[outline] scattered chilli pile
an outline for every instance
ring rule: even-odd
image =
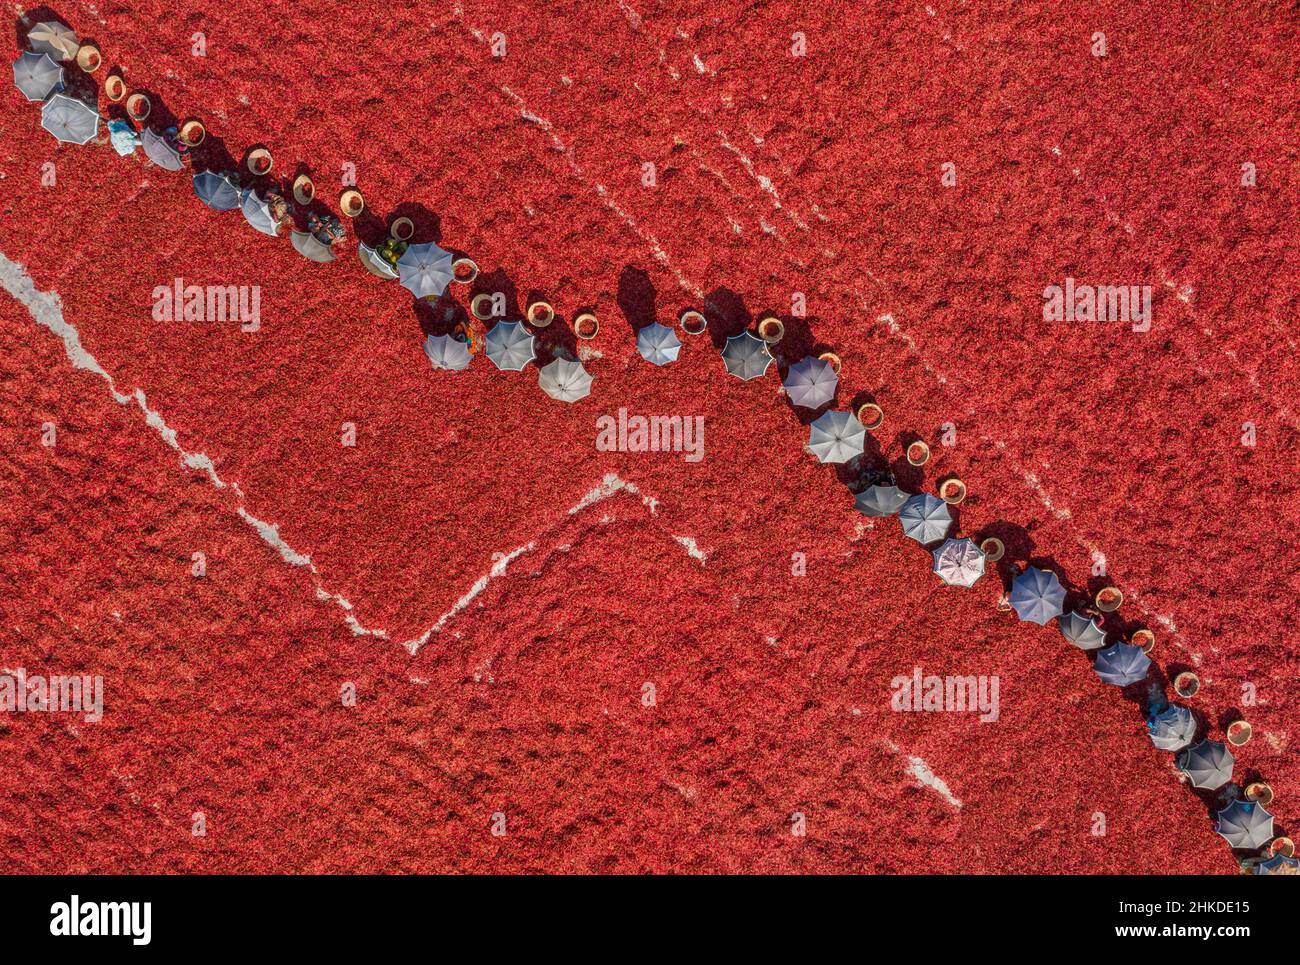
[[[1150,629],[1132,630],[1127,639],[1103,622],[1122,605],[1122,593],[1110,585],[1093,595],[1068,591],[1054,571],[1028,566],[1014,575],[998,606],[1040,626],[1055,620],[1067,642],[1093,656],[1093,669],[1104,683],[1127,689],[1146,711],[1149,736],[1156,747],[1176,754],[1176,765],[1217,818],[1216,830],[1236,853],[1242,871],[1260,874],[1300,874],[1292,840],[1274,835],[1271,787],[1259,780],[1242,788],[1233,782],[1234,757],[1228,745],[1241,746],[1251,738],[1251,726],[1242,719],[1227,724],[1224,743],[1202,735],[1204,715],[1168,700],[1164,674],[1148,657],[1156,641]],[[875,403],[867,402],[855,412],[831,409],[840,383],[840,360],[831,352],[789,364],[782,385],[791,406],[820,414],[810,425],[807,451],[823,463],[853,466],[856,510],[870,517],[898,516],[904,534],[931,552],[934,574],[949,586],[972,587],[1006,552],[1001,540],[950,536],[955,521],[950,508],[966,498],[966,485],[953,476],[940,481],[936,494],[903,492],[889,469],[861,468],[867,432],[881,428],[886,415]],[[66,92],[65,62],[74,61],[84,80],[101,68],[103,56],[62,23],[38,23],[28,34],[29,49],[13,63],[15,85],[30,101],[41,102],[42,126],[62,142],[110,144],[125,157],[141,147],[150,161],[165,169],[183,172],[206,133],[202,121],[191,119],[157,132],[146,124],[152,107],[146,94],[129,92],[123,76],[109,75],[102,90],[118,117],[107,121],[108,138],[101,137],[99,108]],[[531,301],[522,320],[505,321],[505,297],[485,292],[471,298],[470,316],[450,334],[429,335],[423,348],[435,369],[464,370],[481,350],[501,370],[520,371],[534,362],[542,390],[558,401],[573,403],[590,394],[593,377],[570,351],[557,347],[544,365],[537,355],[534,333],[556,321],[555,309],[544,301]],[[197,197],[218,212],[239,209],[254,229],[277,238],[285,227],[296,250],[311,261],[334,261],[346,235],[340,219],[317,204],[311,178],[301,174],[289,188],[305,231],[298,230],[281,188],[267,180],[274,164],[269,149],[257,146],[244,155],[245,175],[229,170],[202,170],[192,177]],[[452,282],[470,285],[479,273],[474,261],[430,243],[411,243],[416,228],[408,218],[396,218],[389,227],[389,237],[374,248],[358,242],[358,259],[371,274],[401,283],[419,300],[438,301]],[[769,349],[785,337],[782,320],[770,316],[759,320],[756,329],[728,337],[721,353],[726,372],[745,381],[762,378],[775,360]],[[637,351],[647,362],[661,367],[677,361],[683,344],[676,331],[655,321],[637,330]],[[689,310],[678,321],[686,335],[702,335],[710,324],[704,312]],[[592,313],[581,313],[573,321],[573,333],[583,341],[596,337],[600,323]],[[1185,671],[1171,683],[1176,696],[1191,700],[1200,688],[1196,675]],[[342,215],[356,218],[365,208],[360,192],[349,188],[339,198]],[[919,468],[929,460],[929,447],[918,439],[906,448],[907,463]],[[1082,601],[1066,612],[1069,596]]]

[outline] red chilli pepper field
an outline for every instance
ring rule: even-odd
[[[1058,571],[1076,603],[1106,584],[1124,592],[1111,639],[1150,627],[1159,682],[1193,669],[1203,687],[1187,702],[1214,740],[1239,716],[1254,725],[1233,777],[1272,785],[1278,834],[1300,832],[1297,684],[1300,244],[1300,33],[1291,4],[654,2],[224,5],[122,2],[7,11],[12,60],[27,19],[61,19],[103,51],[105,68],[78,81],[99,89],[112,70],[153,99],[155,116],[204,120],[194,172],[266,146],[278,181],[308,171],[331,210],[351,169],[366,205],[333,264],[318,264],[196,199],[190,178],[100,145],[59,144],[11,84],[0,101],[0,668],[104,676],[104,715],[0,714],[0,838],[12,870],[36,872],[1237,872],[1207,805],[1151,743],[1136,694],[1103,684],[1055,626],[1019,622],[998,600],[1026,562]],[[946,587],[897,521],[858,514],[844,474],[805,453],[809,417],[785,400],[777,367],[747,383],[725,373],[717,345],[771,313],[786,321],[778,362],[833,350],[843,360],[837,408],[875,400],[887,415],[865,456],[918,493],[955,474],[968,485],[959,534],[1003,538],[1007,556],[970,590]],[[559,313],[541,341],[573,350],[595,378],[590,396],[570,406],[542,394],[535,369],[434,371],[421,347],[482,293],[500,291],[514,319],[537,297]],[[429,306],[358,264],[356,239],[376,243],[400,214],[427,240],[474,259],[482,274]],[[597,419],[628,414],[704,416],[704,457],[598,450]],[[891,682],[914,672],[998,678],[999,716],[894,711]],[[1067,282],[1151,287],[1151,323],[1043,320],[1044,289]],[[155,320],[154,288],[184,285],[260,286],[260,323]],[[662,369],[636,354],[635,327],[695,308],[711,323]],[[595,339],[574,341],[571,320],[584,309],[601,319]],[[915,437],[934,451],[920,470],[902,460]]]

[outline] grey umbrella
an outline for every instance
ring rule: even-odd
[[[792,404],[803,408],[816,409],[833,401],[839,378],[832,365],[827,361],[809,356],[788,368],[783,386]]]
[[[578,361],[562,358],[558,358],[539,369],[539,386],[552,398],[568,403],[573,403],[589,395],[593,378]]]
[[[1265,847],[1272,841],[1274,818],[1260,803],[1235,799],[1228,806],[1217,812],[1217,833],[1224,838],[1232,849],[1255,850]]]
[[[486,354],[499,370],[522,371],[530,361],[535,361],[534,336],[518,321],[498,322],[486,335]]]
[[[1123,643],[1117,643],[1099,652],[1092,668],[1104,683],[1124,687],[1142,681],[1147,675],[1151,666],[1151,661],[1140,647]]]
[[[64,68],[46,53],[26,51],[13,64],[14,81],[17,88],[29,101],[45,101],[51,94],[64,90]]]
[[[1161,711],[1150,716],[1147,721],[1148,732],[1154,746],[1162,750],[1173,752],[1181,751],[1192,743],[1198,726],[1195,717],[1189,709],[1183,706],[1170,704]]]
[[[76,56],[80,45],[76,34],[69,26],[57,21],[46,21],[37,24],[28,34],[29,47],[35,52],[48,54],[56,60],[70,60]]]
[[[1089,651],[1105,647],[1106,633],[1096,619],[1078,611],[1073,611],[1059,617],[1059,626],[1064,637],[1072,644],[1082,650]]]
[[[662,366],[677,360],[681,347],[681,341],[673,330],[659,323],[655,322],[638,330],[636,335],[638,351],[644,359],[655,365]]]
[[[42,109],[42,126],[60,141],[78,144],[85,144],[97,135],[100,118],[96,110],[88,105],[65,94],[58,93],[46,101]]]
[[[424,350],[434,368],[457,371],[467,368],[471,362],[472,356],[466,344],[448,335],[429,335],[425,341]]]
[[[1183,750],[1176,759],[1177,768],[1188,776],[1192,785],[1200,789],[1214,790],[1229,782],[1232,777],[1232,771],[1235,761],[1233,756],[1223,743],[1210,740],[1203,740],[1193,747]]]
[[[358,241],[358,253],[360,261],[371,273],[386,279],[397,279],[399,275],[397,270],[386,260],[380,256],[376,250]]]
[[[1054,573],[1034,567],[1029,567],[1014,579],[1009,601],[1021,620],[1045,625],[1052,619],[1062,614],[1065,591]]]
[[[962,587],[972,587],[985,573],[985,554],[968,538],[950,539],[945,540],[942,545],[933,551],[934,561],[933,571],[946,585]]]
[[[897,513],[910,497],[896,486],[876,484],[856,495],[855,506],[859,512],[871,517],[887,517]]]
[[[336,260],[337,256],[333,251],[331,246],[322,242],[311,233],[294,230],[291,233],[291,241],[295,249],[307,259],[319,263],[327,263]]]
[[[749,380],[762,376],[773,361],[767,347],[767,342],[747,331],[728,338],[722,352],[725,367],[729,373],[743,380]]]
[[[410,244],[397,261],[400,283],[418,299],[440,297],[453,277],[452,265],[454,260],[452,254],[433,243]]]
[[[205,171],[193,177],[195,193],[204,204],[218,211],[229,211],[241,206],[241,193],[239,187],[229,176],[211,171]]]
[[[929,494],[919,494],[910,497],[899,510],[899,517],[904,534],[924,546],[943,540],[952,524],[952,518],[947,503]]]
[[[141,142],[144,152],[148,158],[160,167],[172,171],[180,171],[185,168],[178,149],[162,135],[150,129],[145,129],[141,134]]]
[[[1300,875],[1300,859],[1279,852],[1267,859],[1256,864],[1253,873],[1257,875]]]
[[[811,423],[808,447],[821,463],[843,463],[863,453],[866,430],[853,414],[846,411],[832,410],[824,413]]]
[[[246,189],[241,196],[241,210],[248,223],[258,231],[274,237],[278,235],[278,225],[270,210],[269,205],[251,189]]]

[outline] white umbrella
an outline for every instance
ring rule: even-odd
[[[949,539],[933,551],[934,561],[934,573],[949,586],[970,587],[985,574],[985,555],[969,538]]]
[[[293,230],[291,234],[291,241],[295,249],[307,259],[319,263],[326,263],[331,262],[337,258],[331,246],[319,241],[312,233]]]
[[[1063,636],[1072,644],[1082,650],[1088,651],[1103,648],[1106,642],[1106,634],[1097,619],[1076,610],[1061,616],[1058,622]]]
[[[425,341],[424,350],[434,368],[457,371],[467,368],[471,362],[472,356],[466,344],[448,335],[429,335]]]
[[[518,321],[498,322],[486,335],[486,354],[499,370],[522,371],[530,361],[535,361],[534,336]]]
[[[783,386],[792,404],[804,408],[815,409],[832,402],[838,383],[838,376],[831,364],[824,360],[808,356],[788,369]]]
[[[867,516],[876,517],[887,517],[896,514],[910,497],[896,486],[875,484],[855,496],[855,508]]]
[[[40,53],[46,53],[58,60],[72,60],[76,55],[80,46],[76,33],[65,24],[55,21],[45,21],[37,24],[27,36],[31,50]]]
[[[682,344],[674,330],[656,322],[637,330],[637,348],[642,357],[652,364],[662,366],[677,360]]]
[[[375,249],[371,248],[363,243],[359,242],[358,247],[359,258],[363,265],[373,274],[386,279],[395,279],[399,277],[397,270],[388,261],[381,257]]]
[[[773,361],[766,343],[760,338],[747,331],[729,338],[721,353],[728,373],[744,380],[749,380],[762,376]]]
[[[1216,832],[1225,839],[1231,848],[1243,850],[1258,850],[1269,844],[1274,838],[1274,817],[1260,803],[1235,799],[1228,806],[1217,812],[1217,823]]]
[[[559,357],[539,370],[539,385],[549,396],[563,402],[572,403],[589,395],[593,377],[577,362]]]
[[[205,171],[193,177],[195,193],[204,204],[218,211],[228,211],[240,207],[241,199],[240,188],[228,176],[211,171]]]
[[[810,425],[808,447],[821,463],[843,463],[863,453],[866,430],[853,414],[846,411],[832,410],[824,413]]]
[[[926,546],[944,539],[953,522],[947,503],[930,494],[918,494],[909,498],[899,511],[900,522],[905,535]]]
[[[1093,665],[1094,670],[1102,681],[1115,686],[1126,687],[1145,679],[1152,663],[1149,657],[1137,646],[1121,643],[1116,643],[1110,647],[1100,651]]]
[[[1052,619],[1062,614],[1066,593],[1055,573],[1033,567],[1029,567],[1013,580],[1010,602],[1021,620],[1045,625]]]
[[[250,188],[245,190],[241,197],[241,210],[248,223],[258,231],[274,237],[278,235],[278,225],[270,210],[269,205]]]
[[[144,152],[149,159],[162,168],[172,171],[180,171],[184,169],[184,164],[177,148],[163,136],[150,129],[145,129],[141,134],[141,141]]]
[[[25,51],[13,64],[14,81],[17,88],[29,101],[43,101],[51,95],[64,90],[64,69],[58,62],[47,54],[33,51]]]
[[[65,94],[59,93],[47,100],[42,109],[42,126],[60,141],[78,144],[84,144],[94,138],[97,134],[100,118],[96,110],[88,105]]]
[[[410,244],[397,261],[397,268],[401,284],[410,290],[417,299],[440,296],[453,278],[453,255],[433,243]]]

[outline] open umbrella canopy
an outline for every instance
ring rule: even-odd
[[[486,354],[499,370],[522,371],[530,361],[535,361],[534,336],[518,321],[498,322],[486,335]]]
[[[241,210],[245,218],[250,225],[260,232],[274,237],[279,235],[277,223],[270,210],[269,205],[250,188],[245,190],[241,197]]]
[[[145,129],[141,134],[141,142],[145,155],[158,166],[171,171],[180,171],[185,168],[179,150],[163,135],[158,133],[151,129]]]
[[[29,47],[36,53],[45,53],[58,60],[70,60],[75,57],[80,47],[80,43],[76,34],[69,26],[57,21],[46,21],[37,24],[28,34]]]
[[[358,253],[360,262],[373,274],[386,279],[398,279],[399,273],[387,260],[380,256],[376,250],[358,241]]]
[[[1015,609],[1020,620],[1044,625],[1063,613],[1063,604],[1066,594],[1055,573],[1033,567],[1029,567],[1014,579],[1009,601]]]
[[[970,587],[984,575],[986,558],[984,553],[969,538],[949,539],[933,551],[934,561],[934,572],[947,586]]]
[[[1194,787],[1209,790],[1214,790],[1231,781],[1235,758],[1222,742],[1204,740],[1194,746],[1184,750],[1177,756],[1176,765],[1179,770],[1186,774]]]
[[[457,371],[465,369],[469,366],[472,356],[466,344],[448,335],[429,335],[424,344],[424,350],[434,368]]]
[[[291,241],[295,249],[307,259],[319,263],[326,263],[331,262],[337,258],[331,246],[320,241],[312,233],[293,230],[291,234]]]
[[[821,463],[843,463],[863,453],[866,430],[853,414],[846,411],[832,410],[824,413],[811,424],[808,447]]]
[[[418,299],[440,297],[453,277],[452,265],[454,260],[452,254],[433,243],[410,244],[396,262],[400,283]]]
[[[749,380],[762,376],[773,361],[765,342],[749,331],[728,338],[722,351],[722,355],[727,372],[743,380]]]
[[[1151,661],[1140,647],[1123,643],[1117,643],[1099,652],[1092,668],[1104,683],[1122,687],[1131,685],[1145,679],[1151,667]]]
[[[646,361],[661,367],[677,360],[681,347],[681,341],[673,330],[657,322],[655,322],[638,330],[636,335],[638,352]]]
[[[1300,859],[1285,855],[1280,852],[1267,859],[1256,864],[1253,873],[1257,875],[1300,875]]]
[[[1059,626],[1064,637],[1072,644],[1082,650],[1089,651],[1105,647],[1106,633],[1096,619],[1078,611],[1073,611],[1059,617]]]
[[[909,497],[898,512],[904,534],[924,546],[937,542],[945,538],[952,523],[952,517],[947,503],[930,494],[920,494]]]
[[[575,402],[589,395],[593,378],[579,362],[562,358],[557,358],[539,370],[539,386],[552,398],[569,403]]]
[[[792,404],[803,408],[816,409],[833,401],[838,381],[838,376],[830,362],[814,357],[808,356],[788,369],[783,386]]]
[[[13,68],[15,87],[30,101],[43,101],[51,95],[64,90],[64,68],[46,53],[33,51],[25,51],[14,61]]]
[[[1197,722],[1192,712],[1186,707],[1170,704],[1160,711],[1148,717],[1147,722],[1148,732],[1154,746],[1165,751],[1176,752],[1188,747],[1194,739],[1197,728]]]
[[[1224,838],[1232,849],[1255,850],[1265,847],[1272,841],[1274,818],[1260,803],[1235,799],[1228,806],[1217,812],[1217,833]]]
[[[228,211],[240,207],[241,201],[240,189],[230,176],[211,171],[205,171],[193,177],[195,193],[204,204],[218,211]]]
[[[908,500],[909,496],[896,486],[876,484],[855,496],[855,507],[859,512],[872,517],[887,517],[896,514]]]
[[[46,101],[42,109],[42,126],[60,141],[69,143],[84,144],[96,136],[100,120],[99,114],[94,108],[81,101],[59,92]]]

